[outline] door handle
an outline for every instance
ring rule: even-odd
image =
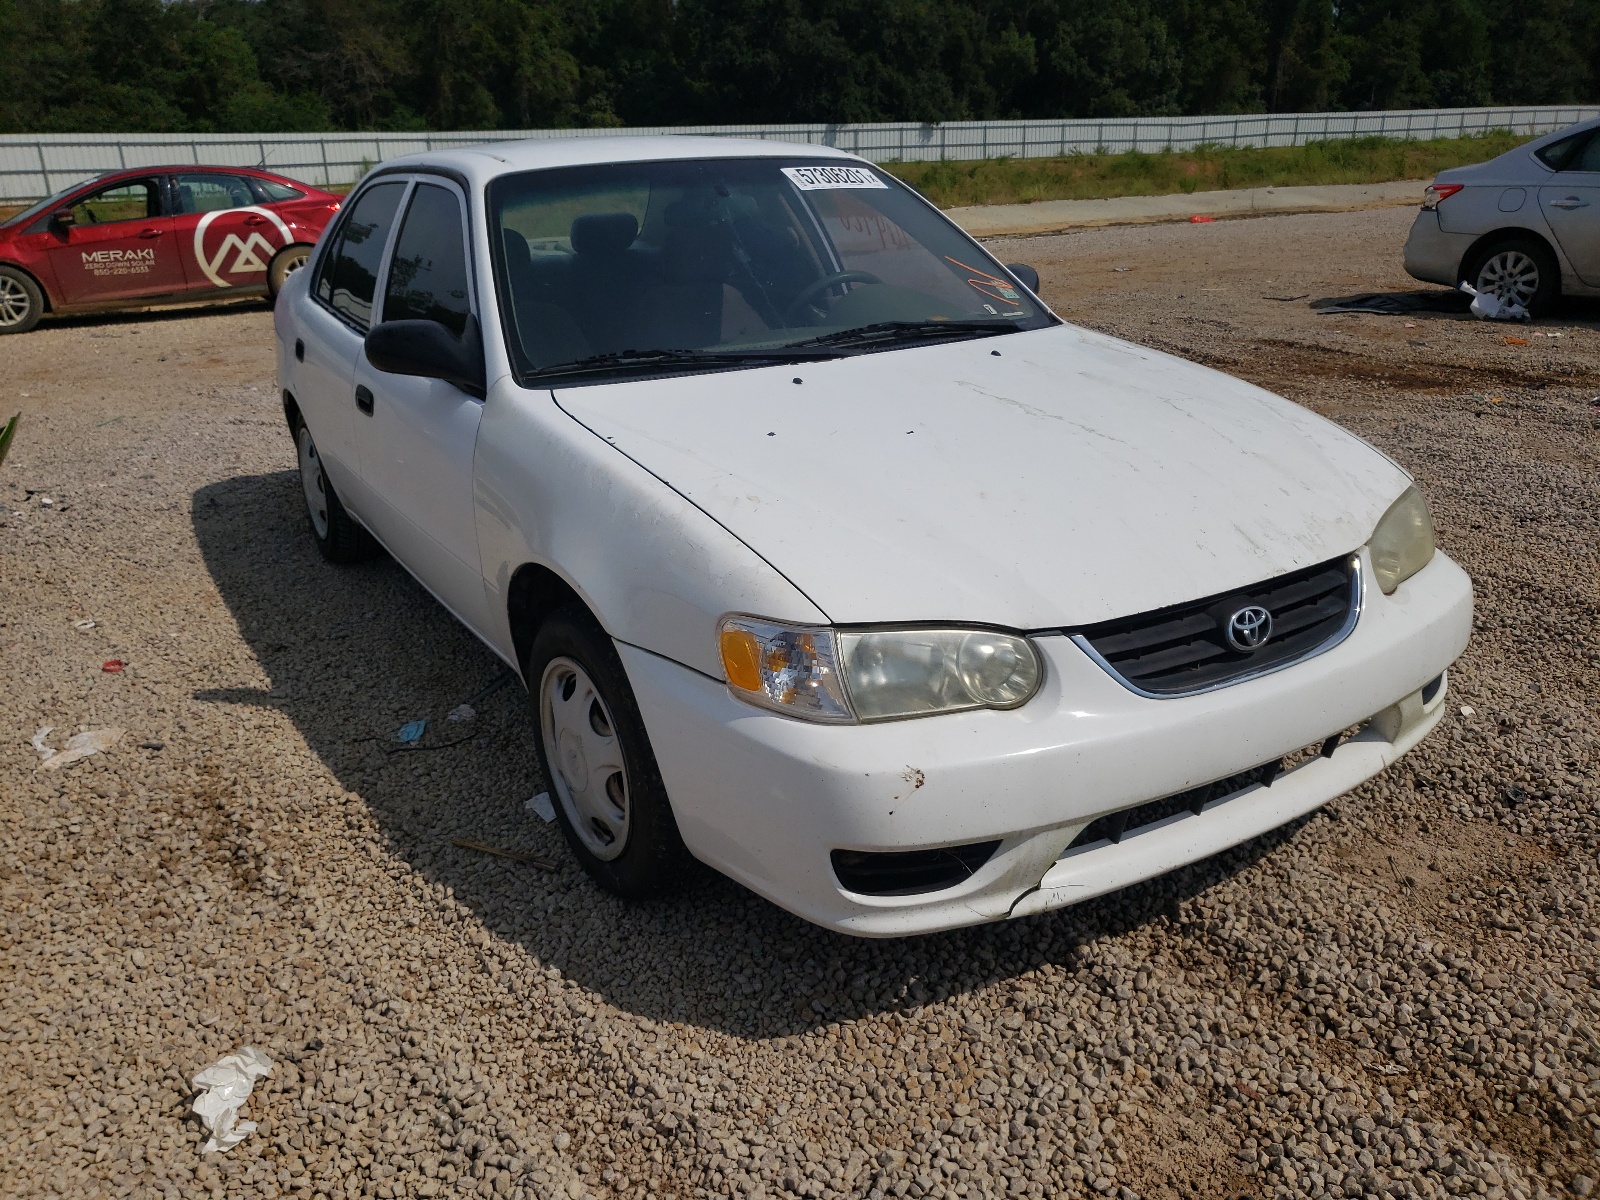
[[[1564,209],[1575,209],[1588,206],[1589,202],[1573,195],[1561,200],[1550,201],[1552,206]]]
[[[141,239],[154,239],[162,236],[163,231],[156,228],[148,228],[140,231],[137,236]]]
[[[355,390],[355,402],[358,409],[363,413],[370,416],[374,410],[374,396],[370,389],[364,386],[357,386]]]
[[[303,339],[297,338],[294,345],[294,354],[297,361],[304,362],[305,354],[305,347]]]
[[[251,215],[244,220],[245,225],[258,226],[267,223],[266,218],[256,215]]]

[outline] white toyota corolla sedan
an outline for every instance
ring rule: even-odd
[[[1428,507],[1404,469],[1357,438],[1297,405],[1206,368],[1059,321],[1038,298],[1032,270],[1002,265],[916,194],[861,159],[815,146],[686,138],[593,138],[490,145],[394,160],[367,175],[275,309],[281,388],[317,546],[333,562],[357,560],[380,544],[526,681],[537,723],[537,754],[570,848],[598,884],[629,898],[669,890],[696,857],[810,921],[858,935],[903,935],[1035,913],[1091,898],[1215,853],[1300,817],[1386,767],[1441,720],[1448,668],[1470,637],[1470,580],[1435,545]]]

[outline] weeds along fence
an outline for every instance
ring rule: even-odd
[[[401,155],[487,142],[595,136],[690,134],[763,139],[836,147],[878,162],[1052,157],[1083,153],[1183,150],[1205,145],[1264,147],[1373,136],[1407,140],[1462,137],[1501,129],[1535,135],[1600,115],[1600,106],[1545,106],[1361,112],[1107,119],[858,124],[799,124],[406,133],[248,134],[98,134],[0,135],[0,203],[32,201],[103,172],[127,168],[193,164],[258,166],[319,186],[350,185],[375,163]]]

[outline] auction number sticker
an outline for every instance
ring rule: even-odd
[[[782,167],[781,172],[798,188],[803,191],[845,189],[887,189],[887,185],[870,169],[850,166]]]

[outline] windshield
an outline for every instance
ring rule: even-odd
[[[53,195],[38,201],[19,213],[0,222],[0,228],[28,221],[46,211],[59,205],[64,199],[84,186],[84,180],[60,190]]]
[[[565,374],[695,369],[864,352],[920,340],[1012,332],[1055,322],[989,255],[893,178],[869,167],[837,160],[754,158],[626,163],[526,172],[496,179],[488,193],[502,315],[518,374],[526,382]]]

